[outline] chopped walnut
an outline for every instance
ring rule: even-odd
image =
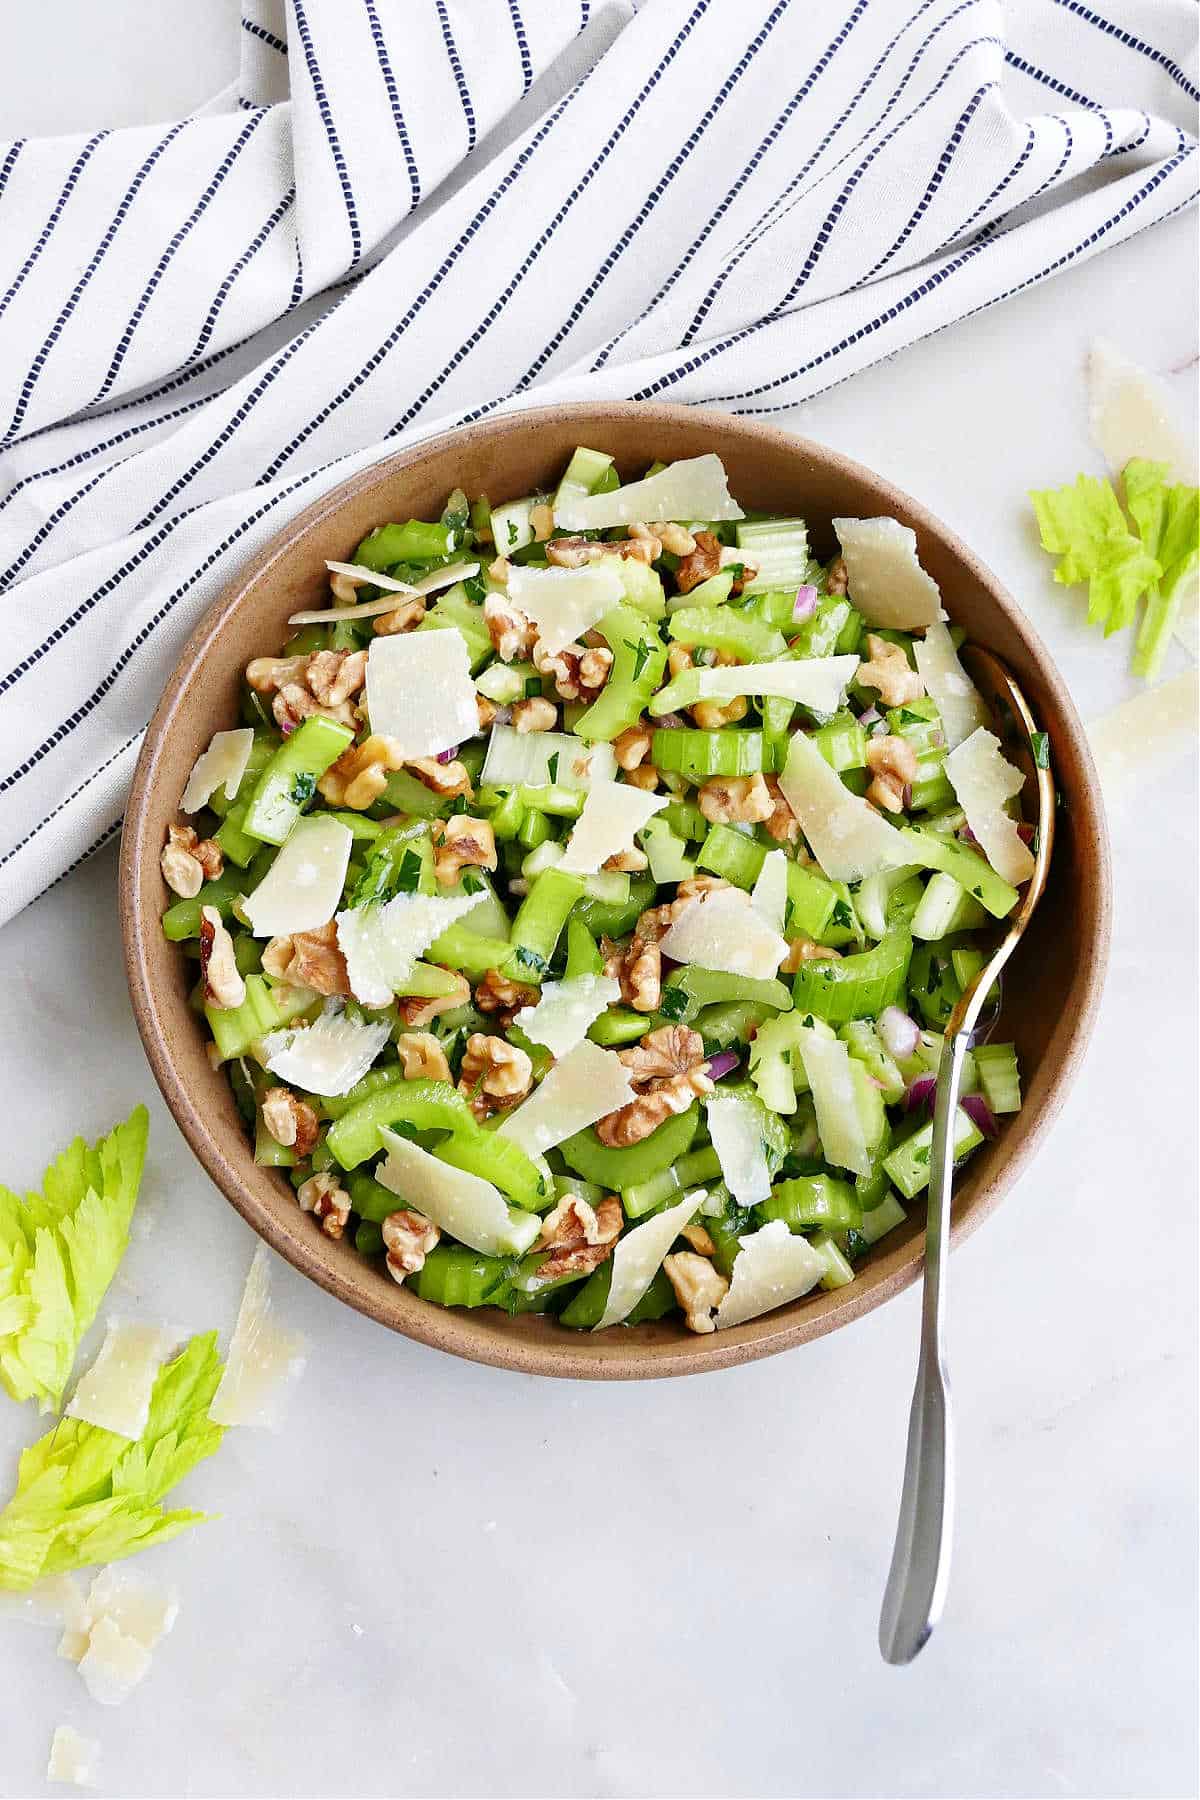
[[[651,552],[659,540],[655,538],[640,538],[632,536],[622,540],[608,541],[597,541],[578,536],[567,536],[551,540],[546,547],[547,560],[553,566],[572,568],[615,557],[640,561],[648,564],[655,559]]]
[[[471,995],[469,983],[464,975],[456,974],[454,978],[454,987],[446,994],[425,999],[417,996],[399,997],[396,1002],[397,1016],[407,1030],[419,1030],[441,1014],[456,1010],[469,1002]]]
[[[694,661],[691,651],[683,646],[673,643],[668,647],[667,662],[667,673],[672,680],[680,674],[694,666]]]
[[[800,825],[782,792],[777,776],[769,775],[764,777],[766,788],[772,802],[772,812],[762,822],[767,833],[777,842],[783,844],[796,842],[800,834]]]
[[[552,504],[540,503],[531,508],[529,514],[529,522],[535,542],[545,542],[550,538],[554,528],[554,516]]]
[[[413,759],[405,765],[426,787],[442,798],[472,797],[473,789],[469,774],[464,764],[455,758],[445,764],[434,757]]]
[[[640,560],[644,559],[648,566],[656,561],[662,555],[664,546],[658,531],[643,523],[633,523],[628,526],[628,538],[638,547],[626,553]]]
[[[861,662],[856,677],[858,684],[877,688],[886,707],[897,707],[924,696],[925,688],[921,676],[910,667],[903,648],[874,634],[868,634],[866,640],[868,660]]]
[[[605,936],[601,941],[605,977],[619,981],[622,1001],[637,1012],[652,1013],[658,1009],[661,998],[662,957],[657,941],[651,941],[635,936],[626,949]]]
[[[653,728],[640,722],[623,731],[613,740],[612,748],[618,767],[627,772],[635,770],[644,762],[650,751],[653,738]]]
[[[315,1110],[285,1086],[275,1086],[268,1090],[262,1101],[263,1121],[272,1138],[282,1146],[295,1149],[299,1158],[309,1156],[319,1136],[319,1121]]]
[[[554,703],[543,697],[537,696],[518,701],[511,707],[511,721],[513,728],[520,734],[540,733],[553,730],[557,723],[557,710]]]
[[[694,723],[702,729],[717,730],[728,724],[738,722],[747,715],[748,701],[744,695],[735,695],[723,704],[703,700],[695,703],[688,709]],[[738,659],[729,652],[716,652],[713,666],[735,666]]]
[[[405,761],[399,739],[372,733],[361,744],[350,746],[319,779],[317,786],[323,798],[333,806],[345,806],[355,810],[366,810],[384,792],[388,772],[402,769]]]
[[[839,959],[841,954],[836,948],[824,945],[804,936],[799,936],[789,942],[788,952],[780,967],[780,973],[794,974],[806,963],[811,961]]]
[[[488,567],[487,572],[489,578],[502,585],[506,584],[510,570],[508,558],[501,554],[496,556]]]
[[[655,529],[662,545],[663,550],[680,557],[690,556],[696,547],[696,538],[681,525],[676,523],[659,524]]]
[[[826,593],[831,596],[844,597],[848,591],[848,570],[844,558],[839,556],[830,565],[826,578]]]
[[[586,647],[578,643],[570,643],[554,654],[543,651],[540,644],[535,647],[533,655],[534,665],[542,675],[552,677],[559,698],[566,701],[593,700],[607,682],[613,665],[613,652],[606,647]]]
[[[431,1080],[450,1081],[451,1074],[444,1047],[433,1033],[420,1031],[409,1031],[398,1034],[396,1042],[403,1068],[405,1080]]]
[[[735,546],[721,546],[720,563],[722,568],[734,567],[737,571],[729,590],[730,597],[739,597],[747,585],[757,577],[758,570],[747,561],[744,551]]]
[[[682,1228],[680,1234],[692,1250],[701,1256],[710,1258],[716,1255],[716,1246],[710,1234],[704,1226],[698,1222],[694,1221]]]
[[[351,1204],[349,1196],[341,1186],[337,1176],[329,1171],[322,1171],[307,1179],[297,1191],[297,1199],[302,1211],[311,1212],[320,1223],[322,1232],[333,1240],[341,1240],[350,1216]]]
[[[338,943],[336,922],[332,920],[316,930],[275,937],[266,945],[262,955],[262,966],[266,973],[290,985],[309,987],[324,995],[348,995],[351,991],[346,963]]]
[[[675,574],[677,588],[682,593],[687,593],[716,574],[721,566],[721,545],[713,533],[702,531],[695,535],[694,549],[681,559]]]
[[[526,615],[510,603],[505,596],[493,593],[486,596],[483,607],[484,622],[497,654],[504,662],[512,662],[528,658],[536,640],[536,628]]]
[[[604,861],[602,866],[605,871],[635,873],[643,872],[649,866],[649,859],[645,852],[637,848],[633,847],[615,853]]]
[[[711,1333],[715,1328],[713,1313],[728,1292],[729,1283],[705,1256],[688,1251],[669,1255],[664,1259],[663,1268],[671,1283],[682,1311],[687,1329],[698,1334]]]
[[[460,1070],[458,1090],[468,1096],[472,1112],[481,1120],[493,1113],[513,1106],[530,1092],[533,1078],[532,1061],[527,1053],[504,1039],[476,1032],[468,1038]]]
[[[586,1201],[569,1194],[563,1197],[544,1221],[535,1249],[549,1252],[537,1270],[533,1285],[541,1287],[568,1274],[589,1273],[607,1259],[623,1227],[624,1215],[620,1199],[608,1195],[595,1209]]]
[[[222,873],[224,865],[222,853],[218,845],[211,839],[200,840],[195,829],[189,826],[169,825],[168,838],[160,857],[160,866],[164,880],[171,891],[184,898],[195,898],[206,879],[213,880]]]
[[[352,576],[340,571],[331,574],[329,586],[332,598],[340,606],[355,604],[357,600],[359,587],[369,579],[369,572],[364,569],[361,576]]]
[[[667,1026],[649,1033],[640,1043],[618,1052],[638,1097],[597,1122],[594,1129],[601,1142],[616,1148],[642,1141],[669,1116],[685,1112],[697,1097],[711,1092],[714,1084],[704,1068],[705,1054],[700,1034],[684,1026]]]
[[[482,694],[476,692],[476,703],[478,726],[478,733],[483,734],[487,732],[495,721],[499,711],[498,706]]]
[[[351,651],[324,650],[311,655],[305,674],[305,682],[314,698],[324,706],[337,707],[362,690],[366,679],[367,651]]]
[[[687,877],[678,883],[676,894],[676,902],[685,902],[699,898],[706,898],[716,891],[729,887],[730,883],[721,877],[709,875]]]
[[[466,814],[456,814],[443,821],[435,821],[431,829],[434,852],[434,870],[438,883],[449,887],[457,882],[464,867],[479,867],[490,871],[496,869],[498,857],[493,826],[490,822],[476,819]]]
[[[397,1283],[402,1284],[407,1276],[420,1271],[429,1253],[438,1243],[441,1235],[439,1228],[423,1215],[410,1209],[401,1209],[388,1215],[381,1227],[388,1271]]]
[[[219,910],[215,906],[206,905],[201,908],[200,921],[201,970],[208,1002],[217,1009],[225,1010],[239,1007],[245,999],[245,983],[237,967],[232,937],[222,921]]]
[[[495,1016],[506,1029],[512,1023],[516,1013],[526,1006],[536,1005],[541,991],[535,986],[514,981],[503,975],[499,969],[489,969],[475,988],[475,1004],[482,1013]]]
[[[904,809],[907,790],[918,775],[918,758],[912,745],[899,735],[886,735],[868,740],[866,751],[867,765],[875,776],[867,790],[867,798],[882,809],[892,813],[899,813]]]
[[[723,878],[710,876],[689,877],[678,884],[675,901],[661,904],[644,912],[635,926],[635,937],[658,944],[690,902],[729,885]]]
[[[775,804],[761,773],[738,777],[711,777],[700,787],[698,797],[699,808],[704,817],[714,823],[761,823],[770,818],[775,810]]]
[[[310,659],[308,654],[279,658],[256,658],[246,666],[245,679],[252,690],[262,696],[277,692],[285,686],[302,681]]]
[[[416,629],[425,617],[427,604],[425,597],[418,595],[400,601],[394,609],[376,616],[373,622],[374,634],[381,636],[402,634]]]
[[[642,791],[653,792],[657,789],[661,778],[658,769],[652,764],[643,764],[627,773],[625,779],[627,784]]]

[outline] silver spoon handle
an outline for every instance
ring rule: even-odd
[[[905,1665],[917,1655],[940,1617],[949,1580],[954,1486],[952,1421],[944,1351],[945,1277],[948,1260],[954,1156],[954,1128],[969,1032],[962,1030],[946,1040],[938,1075],[930,1164],[920,1359],[911,1409],[904,1477],[895,1545],[880,1616],[879,1643],[885,1662]]]

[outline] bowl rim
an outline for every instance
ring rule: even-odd
[[[419,1302],[401,1319],[385,1314],[371,1292],[324,1258],[319,1234],[290,1234],[260,1205],[222,1144],[224,1132],[199,1109],[173,1056],[148,953],[150,934],[158,935],[160,914],[144,903],[139,875],[147,845],[148,815],[158,764],[197,664],[244,599],[297,544],[360,494],[414,467],[435,453],[485,436],[501,455],[504,437],[572,419],[583,431],[636,421],[650,440],[658,426],[697,426],[816,460],[831,477],[867,481],[921,532],[928,532],[966,570],[1024,642],[1069,732],[1083,777],[1083,828],[1094,853],[1093,931],[1071,1037],[1035,1119],[972,1193],[971,1206],[952,1217],[951,1242],[955,1247],[989,1215],[1030,1162],[1066,1100],[1088,1046],[1101,1000],[1111,941],[1112,875],[1105,811],[1087,737],[1063,678],[1024,612],[991,570],[928,508],[869,467],[800,434],[711,408],[664,403],[600,401],[527,408],[434,434],[357,470],[286,523],[227,583],[187,639],[146,730],[128,799],[122,835],[118,880],[123,959],[137,1028],[157,1085],[186,1141],[216,1186],[259,1236],[309,1279],[356,1310],[417,1342],[493,1367],[573,1379],[648,1379],[715,1371],[777,1353],[831,1332],[884,1304],[916,1280],[924,1265],[923,1233],[878,1260],[873,1282],[847,1285],[796,1311],[795,1303],[724,1334],[690,1335],[645,1357],[631,1332],[624,1347],[596,1355],[597,1340],[564,1331],[562,1345],[472,1330],[474,1314]]]

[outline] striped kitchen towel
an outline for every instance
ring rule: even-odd
[[[325,489],[396,444],[501,408],[584,397],[672,397],[767,416],[1186,207],[1197,195],[1195,7],[1187,0],[696,0],[646,0],[639,10],[584,0],[243,0],[241,80],[199,112],[174,124],[0,145],[0,584],[7,600],[0,682],[0,916],[8,916],[116,831],[143,729],[186,635],[243,559]]]

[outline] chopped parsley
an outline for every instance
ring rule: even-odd
[[[547,961],[537,951],[525,946],[516,946],[513,951],[513,960],[520,966],[531,970],[539,974],[545,971]]]
[[[524,684],[524,698],[540,697],[542,692],[541,676],[534,675],[526,678]]]
[[[484,581],[478,576],[473,576],[465,579],[463,583],[464,590],[469,600],[476,604],[482,603],[486,596],[486,589]]]
[[[507,522],[507,542],[510,547],[516,544],[519,534],[516,522],[511,519]]]
[[[845,900],[839,899],[835,903],[831,917],[831,923],[838,927],[853,930],[854,920],[852,909]]]
[[[480,877],[473,871],[468,869],[463,874],[461,880],[464,894],[471,895],[482,891],[484,885]]]
[[[1050,750],[1048,733],[1038,731],[1030,734],[1030,744],[1035,765],[1042,770],[1047,770],[1050,766]]]
[[[977,885],[972,887],[971,891],[975,898],[981,900],[983,899],[981,886]]]
[[[399,893],[413,893],[417,891],[422,871],[422,860],[418,854],[409,849],[405,853],[394,873],[394,892]]]
[[[634,652],[634,667],[632,673],[634,681],[638,680],[651,654],[651,646],[644,640],[639,640],[637,644],[624,639],[625,647]]]
[[[451,801],[447,812],[451,815],[462,814],[468,812],[468,801],[466,795],[456,795]]]
[[[556,750],[549,758],[547,763],[547,767],[550,783],[553,784],[557,782],[560,752]]]
[[[663,1016],[674,1021],[679,1020],[687,1010],[688,997],[682,987],[677,986],[664,989],[661,996],[660,1009]]]
[[[293,804],[300,808],[311,800],[316,792],[317,780],[316,776],[309,772],[297,772],[293,778],[292,786],[289,792],[289,798]]]

